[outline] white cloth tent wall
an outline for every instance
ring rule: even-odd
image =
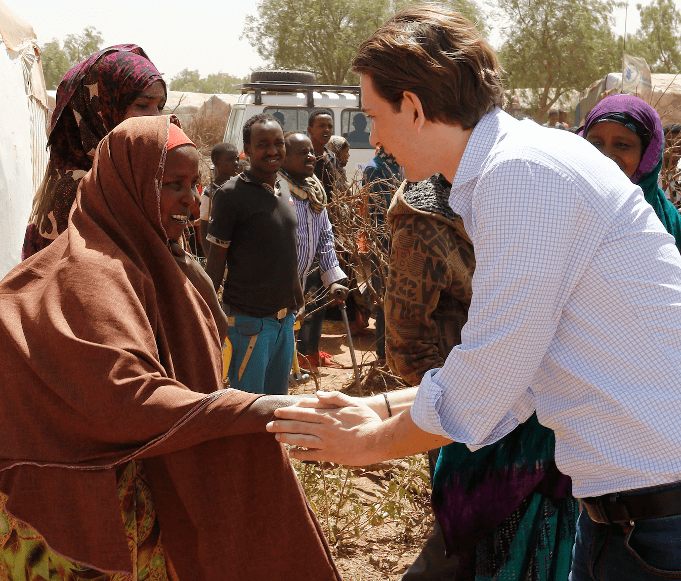
[[[46,148],[49,117],[44,79],[35,34],[31,26],[20,18],[0,2],[0,279],[20,261],[20,252],[31,208],[33,196],[42,179],[48,159]]]

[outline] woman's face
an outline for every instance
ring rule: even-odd
[[[161,222],[170,241],[178,242],[190,219],[192,211],[200,204],[200,197],[196,187],[199,181],[199,157],[196,147],[189,145],[183,145],[170,150],[167,154],[160,199],[160,210]]]
[[[349,159],[350,149],[349,145],[347,145],[343,148],[342,148],[338,154],[338,160],[341,166],[344,167],[347,165]]]
[[[123,120],[133,117],[150,116],[155,116],[161,114],[166,102],[166,94],[164,86],[161,81],[155,81],[140,93],[137,97],[126,110],[125,115]]]
[[[642,159],[642,141],[636,133],[618,122],[606,121],[601,121],[591,127],[585,137],[591,143],[606,156],[615,161],[630,180]]]

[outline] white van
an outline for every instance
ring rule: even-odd
[[[348,178],[361,178],[361,173],[364,167],[374,156],[374,148],[369,141],[371,121],[361,110],[360,86],[335,86],[315,84],[315,76],[311,73],[296,71],[259,71],[251,73],[251,82],[236,87],[242,92],[237,101],[232,107],[223,140],[236,146],[239,151],[243,150],[242,132],[244,123],[252,116],[261,113],[266,113],[276,117],[281,121],[285,131],[296,131],[307,132],[309,114],[316,109],[324,108],[332,112],[334,123],[334,134],[346,137],[350,144],[350,156],[346,169]]]

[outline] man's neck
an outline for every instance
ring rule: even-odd
[[[313,146],[315,155],[317,157],[319,157],[323,155],[325,151],[325,148],[326,144],[324,143],[312,141]]]
[[[282,172],[289,178],[295,182],[300,185],[306,185],[306,179],[313,176],[309,176],[300,174],[295,174],[288,170],[282,168]]]
[[[441,173],[451,184],[453,181],[469,140],[474,128],[464,130],[457,126],[454,127],[439,123],[433,129],[431,143],[439,145],[433,147],[432,155],[431,159],[435,160],[435,165],[437,168],[437,173]]]
[[[217,175],[214,180],[213,180],[215,184],[220,185],[224,184],[227,181],[232,177],[234,176],[224,175]]]
[[[276,173],[267,172],[255,171],[251,168],[248,173],[250,178],[254,181],[262,184],[266,184],[274,188],[276,181]]]

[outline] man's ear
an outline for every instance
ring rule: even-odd
[[[410,111],[415,128],[417,132],[421,130],[426,120],[420,98],[414,93],[410,91],[404,91],[403,94],[402,107],[408,107]]]
[[[243,150],[245,154],[249,159],[250,161],[251,154],[250,147],[250,143],[243,142]]]

